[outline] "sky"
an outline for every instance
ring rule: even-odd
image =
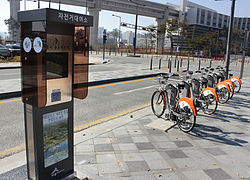
[[[135,22],[135,15],[133,15],[122,13],[107,11],[101,10],[99,17],[99,27],[103,27],[109,31],[115,28],[119,28],[119,18],[113,17],[112,14],[116,15],[121,16],[123,22],[134,24]],[[190,1],[207,7],[215,10],[220,13],[230,15],[231,9],[231,0],[223,0],[219,1],[211,0],[190,0]],[[9,10],[9,2],[6,0],[0,0],[0,32],[7,32],[8,30],[7,26],[4,24],[4,20],[9,18],[10,15]],[[249,11],[250,4],[250,0],[236,0],[235,16],[240,17],[250,17],[250,9]],[[141,26],[156,25],[156,22],[154,18],[139,16],[138,23]],[[66,5],[61,5],[62,10],[70,11],[85,14],[85,8],[83,7],[70,6]],[[179,5],[181,0],[147,0],[150,1],[165,4],[166,2]],[[37,9],[37,2],[27,1],[27,10],[32,9]],[[48,3],[41,2],[41,8],[48,7]],[[57,9],[59,5],[53,3],[51,7]],[[21,3],[21,10],[24,10],[24,1],[22,0]],[[121,31],[133,31],[132,29],[122,28]]]

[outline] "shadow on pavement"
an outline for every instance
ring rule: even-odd
[[[247,141],[235,138],[230,137],[230,134],[236,134],[238,135],[243,134],[245,133],[231,132],[227,132],[220,129],[216,127],[202,124],[197,124],[196,127],[187,135],[191,136],[215,142],[234,146],[244,146],[241,144],[245,144],[248,143]]]

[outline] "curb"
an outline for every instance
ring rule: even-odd
[[[125,81],[133,80],[146,78],[155,77],[163,73],[157,73],[153,74],[143,75],[128,77],[112,79],[108,79],[106,80],[96,81],[88,82],[88,86],[90,87],[94,86],[107,84],[112,83],[120,82]],[[0,94],[0,100],[5,100],[5,99],[21,97],[21,91],[16,91],[12,92],[4,93]]]
[[[2,68],[2,70],[7,69],[18,69],[22,67],[20,66],[14,66],[12,67],[0,67],[0,71]]]

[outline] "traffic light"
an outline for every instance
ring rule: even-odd
[[[105,35],[103,35],[103,44],[106,44],[107,36]]]

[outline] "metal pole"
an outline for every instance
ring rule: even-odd
[[[151,71],[152,69],[153,57],[153,55],[151,58],[150,69]]]
[[[134,42],[133,52],[134,50],[134,55],[136,55],[136,43],[137,33],[137,29],[138,15],[138,4],[136,7],[136,15],[135,28]]]
[[[189,56],[188,58],[187,67],[187,71],[189,71],[189,69],[190,63],[189,65],[190,61]]]
[[[170,62],[169,73],[171,73],[172,63],[172,58]]]
[[[24,10],[26,10],[26,0],[24,0]]]
[[[201,60],[199,59],[198,71],[199,70],[201,69]]]
[[[85,0],[85,8],[86,6],[85,11],[86,16],[87,14],[87,0]]]
[[[51,0],[49,0],[49,8],[51,8]],[[25,9],[26,9],[26,8],[25,7]]]
[[[235,1],[237,0],[232,0],[231,12],[230,21],[228,33],[227,43],[226,56],[226,61],[227,59],[226,66],[226,80],[228,77],[229,70],[230,60],[230,54],[231,40],[233,28],[234,10],[235,12]]]
[[[160,57],[159,64],[159,69],[161,69],[161,59]]]
[[[61,8],[61,0],[59,0],[59,11]]]
[[[247,30],[245,30],[245,40],[243,52],[242,62],[241,66],[240,79],[242,79],[243,75],[244,67],[245,59],[245,55],[248,48],[248,43],[249,35],[249,31]]]
[[[40,0],[38,0],[38,9],[40,9]]]
[[[121,33],[121,17],[118,18],[120,18],[119,31],[119,39],[118,46],[119,44],[118,49],[119,47],[118,52],[119,54],[120,52],[120,47]]]

